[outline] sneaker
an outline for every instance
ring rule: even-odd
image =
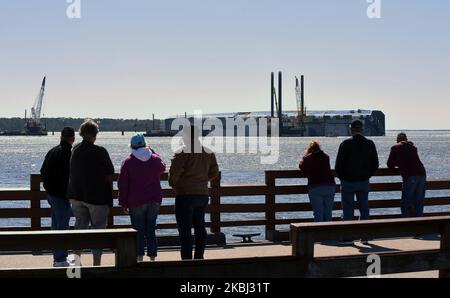
[[[81,263],[81,259],[78,265],[76,262],[78,257],[77,255],[70,255],[67,257],[67,261],[70,265],[71,266],[82,266]]]
[[[149,257],[151,262],[154,262],[156,258],[157,257],[151,256]]]
[[[67,258],[67,262],[68,262],[72,264],[76,263],[75,262],[75,256],[73,255],[69,255]]]
[[[53,267],[57,268],[64,267],[69,267],[70,265],[70,263],[66,261],[61,261],[63,262],[55,262],[53,263]]]

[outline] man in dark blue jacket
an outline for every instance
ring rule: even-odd
[[[354,202],[355,194],[359,204],[360,219],[364,220],[369,219],[370,213],[368,203],[368,196],[370,185],[369,180],[379,168],[379,162],[376,147],[373,141],[369,140],[363,136],[363,124],[359,119],[352,122],[350,129],[351,129],[352,138],[346,140],[340,145],[336,161],[335,169],[337,176],[341,181],[341,191],[343,214],[343,220],[354,220]]]
[[[60,144],[49,151],[46,156],[40,172],[43,179],[43,185],[48,195],[48,201],[51,207],[52,229],[55,230],[67,230],[69,227],[69,223],[72,212],[70,203],[66,196],[69,178],[71,151],[75,138],[75,133],[73,128],[69,127],[65,127],[61,133],[61,140]],[[65,267],[69,265],[67,261],[67,251],[61,250],[55,250],[53,254],[54,256],[54,267]]]

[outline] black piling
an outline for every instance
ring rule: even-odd
[[[300,85],[301,91],[301,115],[304,116],[305,116],[304,99],[304,75],[301,75],[301,87]]]
[[[271,75],[271,87],[270,91],[271,97],[271,118],[274,118],[275,116],[275,81],[274,72],[272,72]]]
[[[282,130],[282,74],[281,70],[278,74],[278,112],[279,124],[280,134]]]

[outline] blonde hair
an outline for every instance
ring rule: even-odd
[[[79,132],[80,136],[84,138],[85,139],[91,139],[96,137],[99,131],[99,127],[97,123],[91,119],[89,118],[88,118],[80,125]]]
[[[308,145],[306,152],[306,154],[309,154],[315,152],[322,150],[321,149],[320,145],[318,141],[312,140],[314,141],[311,141]]]

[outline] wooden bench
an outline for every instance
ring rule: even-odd
[[[46,250],[63,249],[77,250],[86,249],[113,249],[115,253],[116,267],[120,268],[131,267],[135,266],[137,262],[137,232],[132,229],[106,229],[104,230],[81,230],[59,231],[41,231],[19,232],[0,232],[0,251],[8,252]]]
[[[250,238],[255,237],[262,235],[260,234],[262,233],[251,233],[247,234],[233,234],[234,237],[242,237],[242,243],[251,243],[254,241]]]
[[[143,277],[210,278],[234,278],[238,277],[257,278],[284,277],[288,278],[309,277],[334,277],[365,276],[368,265],[367,260],[367,254],[321,257],[314,257],[314,245],[316,241],[331,240],[338,240],[342,238],[393,238],[417,236],[419,234],[438,234],[441,238],[441,249],[408,251],[392,251],[377,253],[381,259],[381,274],[440,270],[440,277],[450,277],[450,216],[440,217],[395,219],[329,223],[291,224],[293,243],[292,255],[248,258],[222,259],[155,262],[135,263],[135,250],[129,251],[130,259],[136,265],[126,268],[99,267],[87,268],[83,271],[83,277]],[[65,277],[65,271],[50,269],[39,269],[17,270],[0,270],[0,278],[7,277]],[[24,248],[22,242],[20,249]],[[50,244],[44,247],[49,248]]]
[[[450,215],[440,217],[411,218],[338,222],[334,223],[311,223],[291,224],[292,254],[303,260],[307,276],[364,276],[367,265],[366,261],[367,255],[361,255],[327,258],[314,258],[314,246],[316,242],[330,240],[371,238],[375,239],[413,237],[420,235],[440,234],[440,250],[426,250],[398,252],[386,252],[380,253],[382,274],[436,270],[440,270],[440,277],[450,277]]]

